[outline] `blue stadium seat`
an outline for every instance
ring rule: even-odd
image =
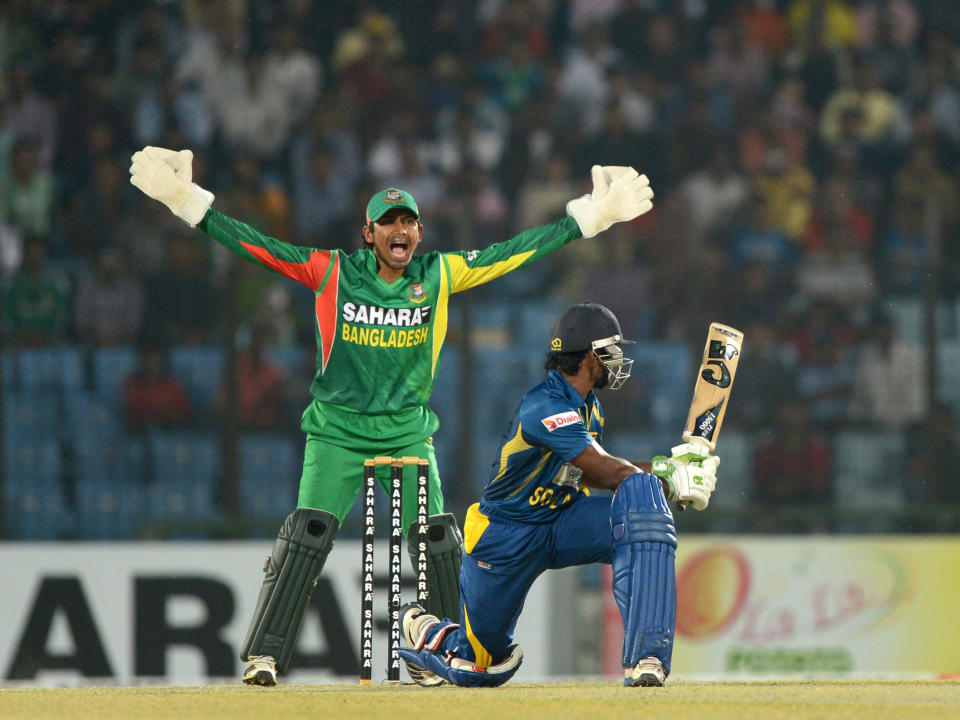
[[[62,454],[60,442],[53,438],[22,437],[15,443],[9,442],[11,435],[8,431],[5,435],[5,446],[3,459],[4,479],[7,486],[20,487],[35,483],[45,483],[58,481],[62,473]]]
[[[92,477],[81,477],[77,481],[76,488],[77,510],[77,534],[80,539],[89,540],[125,540],[136,539],[146,505],[146,494],[140,480],[111,482]]]
[[[218,517],[221,513],[215,499],[219,486],[220,457],[218,445],[214,436],[208,433],[193,433],[178,431],[152,431],[147,440],[147,451],[151,477],[145,489],[146,503],[146,515],[151,519],[172,521],[183,520],[210,519]]]
[[[78,481],[106,484],[141,483],[146,481],[147,475],[144,456],[144,445],[140,438],[132,437],[121,437],[112,441],[92,436],[78,442],[75,448],[75,468]]]
[[[78,390],[84,386],[86,377],[84,355],[80,349],[72,346],[57,346],[52,347],[26,348],[14,351],[9,351],[4,354],[4,384],[6,388],[27,391],[61,391]]]
[[[960,340],[942,340],[937,347],[937,370],[938,382],[937,391],[938,399],[951,404],[955,408],[960,407]]]
[[[63,411],[68,430],[67,434],[77,440],[100,442],[112,442],[122,437],[125,432],[123,417],[120,411],[93,392],[86,391],[67,392],[63,397]]]
[[[895,336],[903,340],[918,342],[923,342],[926,336],[926,299],[920,296],[885,297],[882,308],[890,317],[893,323]],[[955,316],[956,310],[953,304],[941,300],[937,305],[936,316],[937,335],[941,338],[952,338],[957,336],[957,321]]]
[[[113,407],[119,409],[123,404],[123,384],[126,378],[138,368],[138,357],[136,349],[130,346],[119,346],[108,348],[99,348],[94,351],[92,356],[93,386],[98,396]]]
[[[291,374],[297,372],[302,369],[305,363],[314,358],[312,354],[309,355],[302,347],[276,346],[267,349],[265,353],[268,358],[285,372]]]
[[[834,502],[837,506],[861,509],[890,508],[901,507],[905,500],[903,482],[906,448],[903,434],[891,431],[843,431],[836,435],[834,449]]]
[[[710,501],[710,506],[727,509],[737,509],[747,507],[752,501],[755,438],[751,434],[724,427],[718,437],[716,453],[721,459],[717,472],[718,481],[716,490]]]
[[[156,521],[168,521],[175,525],[177,521],[212,520],[221,516],[221,512],[215,501],[216,488],[211,478],[199,478],[194,482],[190,483],[159,480],[149,483],[145,489],[146,517]]]
[[[650,418],[655,428],[666,431],[680,432],[685,421],[695,381],[695,368],[691,352],[682,344],[661,342],[640,344],[628,347],[627,354],[635,360],[631,382],[639,381],[643,383],[649,403]]]
[[[224,360],[220,349],[213,346],[182,346],[172,348],[169,353],[170,369],[184,384],[196,410],[202,413],[208,413],[214,409],[223,370]]]
[[[302,467],[302,447],[290,438],[258,433],[248,433],[241,438],[238,446],[239,462],[238,488],[241,513],[251,517],[283,517],[293,511],[297,503],[297,494]]]
[[[2,386],[4,394],[11,392],[17,388],[17,358],[16,351],[11,349],[5,349],[0,354],[0,377],[2,377]]]
[[[73,536],[73,517],[67,505],[61,482],[62,458],[59,442],[55,440],[24,440],[4,455],[4,473],[2,490],[6,532],[11,538],[27,540],[44,540],[66,538]]]
[[[8,538],[19,540],[52,540],[69,539],[75,536],[75,519],[66,503],[59,483],[31,485],[12,495],[7,495],[4,499],[4,524]]]
[[[53,440],[60,437],[63,427],[59,394],[43,391],[12,391],[4,394],[3,401],[3,431],[5,448],[14,447],[24,440]]]
[[[154,430],[148,435],[148,461],[151,467],[153,480],[168,483],[210,482],[219,475],[220,461],[219,446],[215,435],[209,432]]]

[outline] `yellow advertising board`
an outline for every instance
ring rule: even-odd
[[[960,676],[960,630],[956,629],[960,606],[960,536],[785,536],[781,537],[699,536],[681,538],[677,559],[677,625],[672,674],[699,677],[740,677],[833,675],[850,676]],[[612,597],[606,614],[607,640],[606,657],[617,673],[622,630]]]

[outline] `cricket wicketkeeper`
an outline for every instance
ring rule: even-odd
[[[617,222],[630,220],[651,209],[653,193],[646,177],[627,167],[592,167],[593,193],[568,202],[566,217],[480,250],[415,254],[425,232],[414,197],[395,187],[376,192],[369,200],[362,232],[365,246],[352,252],[299,247],[269,237],[211,207],[215,196],[192,181],[192,151],[146,147],[132,155],[131,183],[244,259],[284,275],[310,288],[315,296],[316,370],[301,425],[307,439],[296,510],[283,523],[265,568],[265,577],[241,656],[248,664],[242,680],[248,684],[271,685],[288,668],[307,603],[343,520],[361,490],[364,459],[376,456],[414,456],[428,460],[430,481],[429,611],[443,617],[459,612],[459,574],[462,538],[454,516],[445,513],[432,440],[439,419],[427,405],[440,364],[447,329],[449,297],[531,263],[577,238],[594,236]],[[415,522],[415,486],[404,487],[404,531]],[[388,467],[379,481],[386,491]]]

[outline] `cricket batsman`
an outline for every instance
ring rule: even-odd
[[[410,194],[398,188],[383,189],[369,199],[362,229],[363,247],[352,252],[295,246],[267,236],[213,208],[214,194],[192,182],[192,152],[147,146],[131,156],[131,183],[190,225],[199,228],[240,257],[305,285],[314,293],[317,358],[310,400],[300,422],[307,439],[296,509],[285,519],[264,569],[265,577],[240,658],[248,663],[242,681],[271,687],[288,668],[307,604],[343,520],[361,490],[364,459],[377,456],[413,456],[428,460],[430,506],[428,560],[429,611],[442,616],[459,612],[459,572],[462,536],[453,514],[445,513],[432,438],[440,422],[427,404],[440,366],[447,330],[449,297],[531,263],[579,237],[592,237],[617,222],[630,220],[651,209],[653,193],[646,177],[630,167],[592,167],[593,192],[568,202],[566,217],[480,250],[416,254],[425,232],[416,202]],[[415,520],[415,483],[404,484],[402,528],[407,532]],[[386,466],[378,479],[385,492],[389,483]]]
[[[546,570],[600,562],[613,564],[613,594],[620,610],[624,629],[622,659],[625,686],[663,686],[670,671],[676,617],[675,554],[677,535],[668,500],[704,510],[715,486],[718,458],[699,442],[675,446],[672,457],[654,457],[650,474],[631,462],[608,454],[601,446],[604,418],[595,389],[618,389],[629,377],[633,361],[624,357],[622,346],[629,344],[612,312],[597,303],[585,303],[569,307],[554,323],[545,366],[547,378],[525,395],[503,440],[497,463],[479,502],[470,506],[465,521],[459,621],[441,619],[415,603],[405,605],[401,614],[406,647],[400,650],[412,679],[420,685],[499,686],[513,676],[523,660],[522,646],[514,642],[514,631],[527,594],[536,578]],[[615,490],[613,497],[590,496],[588,487]]]

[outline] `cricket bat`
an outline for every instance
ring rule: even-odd
[[[695,440],[705,443],[711,451],[715,450],[718,435],[723,421],[740,357],[743,335],[741,331],[716,322],[710,325],[702,361],[699,370],[687,419],[682,437],[686,443]]]

